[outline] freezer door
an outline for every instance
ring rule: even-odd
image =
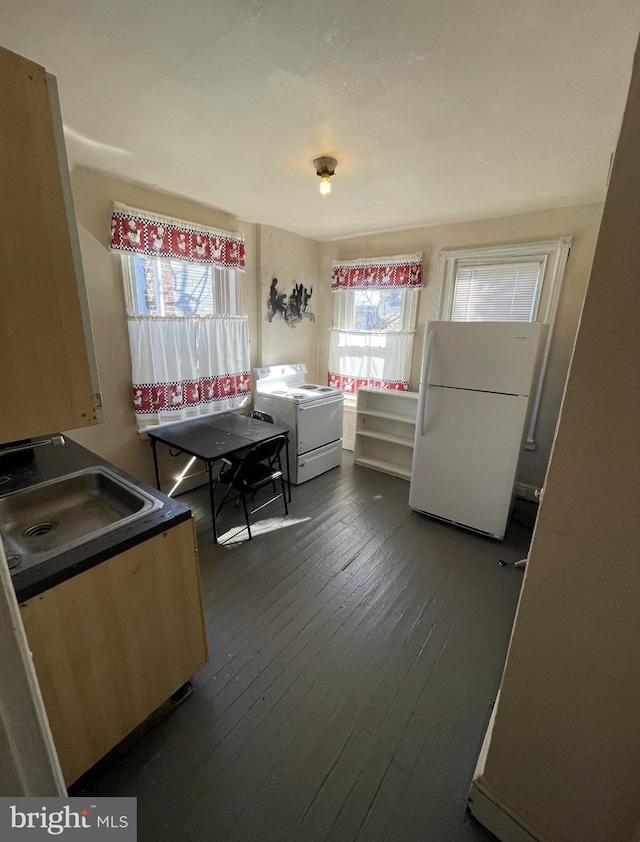
[[[410,489],[409,504],[415,510],[443,518],[501,539],[504,535],[509,514],[518,462],[521,450],[528,398],[436,387],[429,387],[422,422],[417,425]]]
[[[536,364],[541,334],[544,326],[539,323],[501,322],[466,323],[456,322],[431,322],[426,325],[425,346],[430,337],[431,351],[428,369],[425,373],[428,384],[518,395],[529,395]]]

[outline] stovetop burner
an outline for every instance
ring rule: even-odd
[[[326,392],[334,393],[337,391],[333,388],[328,386],[324,386],[313,384],[300,384],[294,388],[304,390],[317,392],[322,393],[328,393]]]
[[[311,405],[315,402],[322,402],[332,398],[338,399],[342,397],[340,390],[322,384],[305,382],[304,378],[307,371],[306,365],[302,364],[284,365],[255,369],[255,392],[281,400],[287,400]]]

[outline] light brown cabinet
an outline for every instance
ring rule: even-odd
[[[100,400],[89,317],[55,81],[42,67],[0,47],[0,251],[0,390],[3,408],[0,417],[0,443],[95,424]]]
[[[136,728],[207,662],[206,630],[203,619],[194,522],[192,518],[20,604],[20,610],[50,724],[66,783],[72,783]]]

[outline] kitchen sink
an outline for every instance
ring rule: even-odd
[[[19,572],[122,527],[161,508],[164,503],[104,466],[93,466],[0,497],[0,532],[10,569],[14,572]]]

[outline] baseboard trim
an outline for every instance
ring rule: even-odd
[[[175,484],[175,479],[168,483],[162,485],[161,489],[164,494],[169,495],[173,498],[181,494],[203,485],[207,485],[208,479],[206,471],[199,471],[195,473],[184,477],[174,489]]]
[[[476,820],[495,835],[502,842],[539,842],[535,838],[478,787],[477,782],[473,780],[468,795],[468,809]]]
[[[525,483],[516,483],[515,488],[515,496],[524,499],[534,502],[539,502],[539,496],[540,488],[531,484]]]

